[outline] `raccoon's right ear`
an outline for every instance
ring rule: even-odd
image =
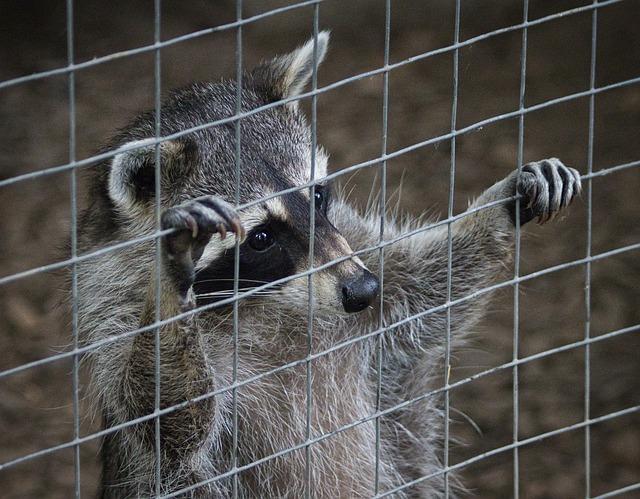
[[[310,80],[313,74],[314,62],[314,43],[316,47],[315,60],[316,66],[320,65],[326,54],[330,36],[330,31],[321,31],[317,37],[317,43],[313,38],[309,40],[302,46],[287,55],[277,57],[258,66],[250,73],[257,87],[268,96],[270,100],[275,101],[299,95]],[[292,108],[297,108],[297,101],[292,101],[286,105]]]
[[[108,188],[109,196],[115,205],[126,210],[132,209],[136,204],[148,202],[155,198],[155,173],[156,169],[155,138],[131,141],[124,144],[118,149],[123,151],[117,153],[112,160],[108,178]],[[161,191],[165,192],[185,177],[197,154],[197,146],[191,139],[182,139],[165,141],[160,144],[161,176]]]

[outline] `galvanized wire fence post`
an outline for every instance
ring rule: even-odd
[[[432,478],[442,479],[445,498],[451,496],[450,474],[493,456],[512,453],[514,498],[520,495],[520,448],[572,431],[584,432],[584,495],[592,499],[591,426],[640,412],[640,405],[632,406],[591,418],[591,346],[640,332],[640,323],[596,336],[592,336],[592,263],[639,250],[640,241],[595,254],[592,249],[593,213],[593,178],[640,167],[638,160],[594,171],[595,101],[598,94],[640,83],[640,76],[597,87],[596,64],[599,10],[626,0],[604,0],[530,20],[528,0],[522,0],[523,22],[460,40],[461,0],[455,0],[454,34],[452,44],[390,63],[391,0],[384,0],[384,65],[322,86],[318,86],[320,0],[302,1],[244,18],[242,0],[235,1],[235,21],[162,40],[161,33],[162,0],[154,0],[154,43],[77,63],[74,54],[74,0],[66,0],[67,66],[0,81],[0,90],[65,74],[69,101],[69,155],[66,163],[0,180],[0,188],[63,172],[69,172],[71,225],[69,258],[0,277],[0,286],[52,270],[70,268],[72,349],[1,371],[0,380],[64,359],[72,359],[73,439],[0,463],[0,471],[68,448],[74,451],[74,496],[81,497],[81,445],[145,422],[154,426],[154,497],[177,497],[215,482],[230,483],[232,498],[241,496],[240,474],[295,452],[305,453],[305,498],[315,495],[313,449],[329,438],[362,425],[375,425],[375,468],[371,471],[375,498],[391,496]],[[240,239],[235,241],[233,296],[168,318],[161,315],[161,238],[172,232],[161,228],[162,144],[215,126],[234,127],[235,183],[234,201],[238,211],[298,190],[309,194],[309,245],[307,270],[245,291],[240,288]],[[488,125],[518,119],[517,169],[521,170],[524,162],[524,127],[526,114],[584,98],[589,102],[586,190],[587,225],[585,257],[521,275],[520,197],[516,195],[477,207],[459,215],[454,213],[457,149],[457,138]],[[143,53],[154,55],[154,90],[155,232],[80,255],[78,248],[78,171],[99,161],[110,160],[117,151],[107,151],[84,159],[76,159],[76,71]],[[163,134],[161,101],[162,49],[225,30],[236,30],[235,114],[171,134]],[[83,262],[144,242],[155,243],[155,323],[85,345],[78,341],[78,266]],[[79,366],[81,355],[136,335],[154,333],[154,412],[86,435],[81,434]],[[313,65],[310,90],[254,109],[243,109],[243,27],[260,20],[306,7],[313,8]],[[311,99],[311,161],[309,182],[241,204],[240,188],[242,177],[242,119],[304,99]],[[161,329],[169,324],[224,305],[233,308],[233,360],[231,384],[169,407],[161,407],[162,386]],[[298,278],[306,278],[308,289],[306,356],[239,380],[240,301]],[[229,470],[179,490],[163,489],[161,418],[199,402],[231,393],[231,456]],[[379,75],[383,79],[381,155],[329,174],[323,179],[317,178],[318,96],[365,78]],[[376,329],[323,349],[314,348],[314,274],[352,257],[377,252],[380,278],[379,313]],[[379,228],[377,243],[321,265],[315,263],[315,198],[317,183],[368,168],[380,168],[380,190],[378,206]],[[238,455],[241,438],[238,390],[291,368],[305,369],[306,381],[305,433],[303,441],[251,462],[241,462]],[[388,152],[390,72],[430,57],[450,53],[453,61],[450,131]],[[591,13],[591,51],[588,89],[527,106],[525,101],[529,28],[580,13]],[[387,161],[422,148],[448,141],[451,145],[447,218],[391,237],[385,229],[387,210]],[[384,316],[385,248],[408,238],[445,225],[447,232],[447,282],[445,303],[389,323]],[[519,108],[458,128],[460,50],[487,39],[519,30],[521,34]],[[566,269],[583,267],[585,272],[584,285],[585,317],[584,334],[581,340],[527,356],[520,356],[520,284]],[[454,245],[453,224],[470,214],[511,201],[515,202],[515,259],[512,277],[462,296],[452,296]],[[575,349],[584,349],[584,416],[581,421],[521,440],[519,378],[521,365]],[[503,288],[513,290],[513,345],[512,360],[454,382],[451,381],[451,346],[452,308]],[[511,443],[454,463],[451,458],[450,391],[502,371],[512,373],[513,428]],[[383,406],[383,366],[385,339],[410,322],[438,313],[446,313],[443,385],[389,407]],[[382,428],[384,417],[433,397],[442,397],[444,405],[442,467],[437,471],[385,490],[381,485],[383,461]],[[370,341],[374,349],[375,407],[372,413],[326,432],[314,427],[313,362],[357,344]],[[603,498],[640,490],[640,482],[596,496]],[[118,151],[135,150],[139,145]]]

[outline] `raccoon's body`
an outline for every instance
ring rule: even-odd
[[[198,399],[160,417],[160,483],[156,482],[155,411],[155,332],[149,326],[156,320],[156,247],[153,238],[88,259],[79,267],[80,327],[86,344],[118,337],[92,352],[92,380],[106,428],[120,427],[104,437],[102,497],[129,497],[176,493],[204,497],[237,497],[302,497],[309,482],[310,494],[322,498],[375,496],[376,468],[380,493],[424,476],[428,478],[397,492],[396,496],[432,497],[444,488],[440,460],[443,418],[435,395],[390,409],[430,392],[432,377],[440,375],[447,327],[448,231],[444,224],[384,246],[383,324],[395,326],[382,335],[381,373],[376,372],[379,317],[378,249],[353,256],[353,252],[379,244],[379,216],[359,214],[323,183],[328,161],[322,149],[316,151],[315,179],[311,179],[311,132],[294,101],[242,118],[239,197],[242,205],[287,189],[292,190],[236,212],[230,204],[236,197],[236,133],[234,123],[204,128],[160,145],[162,228],[173,230],[161,239],[160,318],[167,321],[160,328],[160,408]],[[538,215],[543,222],[567,204],[580,189],[579,175],[555,159],[525,166],[480,195],[470,214],[452,223],[451,301],[492,284],[510,258],[515,220],[525,223]],[[155,232],[155,127],[153,114],[143,114],[108,145],[119,153],[94,176],[90,203],[81,220],[80,241],[85,252]],[[243,77],[242,108],[244,112],[299,94],[313,71],[313,41],[292,53],[265,63]],[[228,83],[194,85],[169,97],[162,107],[161,136],[234,116],[236,85]],[[239,302],[237,338],[237,459],[234,464],[233,396],[234,364],[234,317],[231,305],[211,305],[233,296],[235,237],[224,237],[228,231],[240,236],[239,292],[309,270],[310,190],[304,185],[315,180],[314,267],[323,267],[312,275],[313,329],[308,342],[308,276],[277,284]],[[479,319],[488,299],[486,294],[457,303],[451,310],[450,327],[454,343]],[[383,238],[388,241],[418,227],[418,221],[399,224],[387,219]],[[318,61],[324,56],[329,37],[323,33],[317,40]],[[311,348],[311,400],[307,402],[307,356]],[[174,320],[169,319],[196,306],[210,305],[206,310]],[[380,439],[376,449],[376,418],[380,410]],[[441,308],[408,321],[397,322],[435,307]],[[520,213],[514,212],[516,193],[522,195]],[[235,485],[231,473],[234,465],[239,469]],[[382,377],[380,398],[377,392],[378,373]]]

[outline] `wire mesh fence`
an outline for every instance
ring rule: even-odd
[[[594,335],[592,323],[592,276],[594,264],[621,256],[634,255],[640,247],[637,237],[605,250],[593,251],[593,188],[598,179],[625,172],[637,176],[640,160],[628,160],[602,167],[594,158],[597,96],[635,87],[640,81],[637,75],[599,83],[597,63],[599,16],[609,8],[626,6],[637,16],[638,6],[631,0],[598,1],[532,18],[528,0],[519,5],[519,21],[466,38],[460,36],[465,2],[451,1],[453,28],[447,44],[392,61],[394,14],[404,8],[403,4],[380,0],[385,22],[376,28],[383,31],[382,65],[320,86],[318,76],[320,22],[327,1],[313,0],[269,8],[246,17],[242,0],[234,2],[235,18],[226,23],[170,37],[162,33],[162,0],[154,0],[152,43],[77,62],[74,11],[83,2],[65,1],[67,62],[63,66],[1,80],[0,92],[57,77],[65,77],[68,114],[68,157],[64,162],[44,168],[38,166],[0,178],[0,189],[20,189],[23,184],[62,174],[69,177],[70,244],[68,257],[4,274],[0,279],[1,287],[56,270],[67,270],[70,275],[70,349],[3,368],[0,381],[19,376],[60,361],[71,362],[72,438],[6,458],[0,465],[0,475],[19,465],[67,450],[73,451],[73,490],[79,498],[86,478],[82,472],[81,446],[147,422],[153,426],[155,497],[176,497],[202,490],[203,486],[224,483],[230,497],[242,496],[241,474],[301,451],[305,456],[304,496],[315,496],[312,448],[361,425],[374,424],[375,458],[371,471],[372,497],[384,497],[404,493],[419,484],[441,478],[444,497],[454,493],[451,475],[499,455],[510,455],[509,473],[512,497],[520,497],[523,452],[531,446],[567,433],[582,432],[582,480],[575,490],[586,497],[610,497],[640,490],[637,475],[634,482],[601,490],[592,486],[592,431],[597,425],[640,413],[637,400],[628,400],[624,406],[595,414],[592,409],[591,356],[594,345],[636,337],[640,324],[635,318],[624,326]],[[489,126],[517,123],[516,167],[525,165],[525,128],[529,115],[587,100],[586,166],[581,169],[586,213],[583,256],[523,273],[520,255],[527,243],[522,242],[518,214],[516,218],[514,265],[510,277],[457,297],[453,291],[453,224],[469,216],[509,202],[521,203],[520,196],[507,197],[457,213],[457,180],[460,173],[459,142]],[[227,196],[239,212],[295,192],[308,192],[308,269],[248,289],[241,289],[240,240],[235,240],[232,293],[223,299],[165,317],[161,315],[162,277],[161,241],[176,229],[161,229],[162,144],[217,127],[232,129],[235,170],[235,191]],[[99,66],[145,54],[153,55],[153,103],[154,137],[143,145],[154,149],[155,231],[83,253],[78,246],[79,204],[79,171],[143,147],[139,144],[110,149],[80,159],[77,153],[77,75]],[[234,114],[169,134],[162,134],[163,55],[169,49],[218,33],[233,33],[235,91]],[[154,321],[86,344],[79,339],[78,268],[83,263],[131,249],[145,242],[154,244]],[[146,333],[154,334],[154,411],[99,430],[82,431],[81,360],[85,354]],[[311,134],[310,179],[243,203],[241,199],[243,121],[298,101],[309,107]],[[228,383],[166,407],[162,403],[161,328],[226,306],[232,308],[232,371]],[[246,110],[241,105],[246,66],[245,31],[256,23],[285,15],[302,15],[311,13],[308,27],[313,39],[313,68],[309,90]],[[240,378],[242,303],[301,277],[306,279],[308,298],[305,356]],[[202,402],[229,395],[230,457],[227,470],[171,490],[163,486],[162,418]],[[242,436],[238,419],[239,390],[296,367],[305,367],[305,438],[297,444],[278,449],[250,462],[242,462],[237,455]],[[373,158],[354,162],[321,178],[317,176],[319,121],[318,100],[330,92],[380,76],[380,150]],[[380,284],[377,326],[363,334],[340,340],[318,351],[314,346],[316,308],[313,276],[338,264],[369,254],[377,255]],[[379,223],[377,242],[319,265],[315,264],[316,224],[315,196],[318,185],[363,171],[376,171],[377,200],[373,204]],[[446,297],[441,304],[392,320],[385,316],[385,251],[402,241],[439,228],[447,231]],[[527,98],[529,30],[561,20],[589,16],[588,87],[528,104]],[[389,138],[394,122],[390,118],[393,73],[441,56],[451,57],[449,128],[408,144],[390,148]],[[373,342],[374,411],[325,432],[314,431],[312,390],[314,363],[355,345]],[[421,401],[442,397],[444,414],[438,470],[388,487],[382,487],[381,419]],[[518,107],[460,125],[461,51],[511,33],[519,37]],[[521,373],[530,363],[572,351],[582,352],[582,412],[578,421],[525,437],[521,431]],[[388,189],[388,163],[438,145],[449,151],[446,181],[447,217],[395,234],[386,230],[391,195]],[[403,326],[440,313],[445,313],[442,376],[433,388],[389,407],[382,403],[385,342]],[[510,360],[452,380],[452,315],[458,306],[500,290],[511,293],[512,343]],[[522,356],[521,351],[522,285],[573,269],[583,271],[581,288],[574,290],[584,302],[580,338]],[[511,441],[464,458],[452,458],[455,441],[450,426],[453,409],[451,398],[454,391],[501,372],[510,374]],[[478,194],[498,177],[473,188]]]

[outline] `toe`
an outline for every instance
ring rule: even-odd
[[[557,160],[549,160],[542,163],[542,170],[549,187],[549,203],[544,222],[546,222],[554,216],[558,212],[561,206],[563,186],[563,182],[559,172],[559,166],[561,163]]]
[[[570,203],[574,195],[574,188],[575,180],[573,175],[567,166],[561,165],[558,172],[562,179],[562,196],[561,202],[560,209],[566,208]]]
[[[549,184],[542,171],[540,163],[532,163],[525,166],[523,170],[530,172],[535,176],[536,188],[536,195],[530,199],[534,215],[538,217],[538,223],[542,224],[545,222],[549,211]]]
[[[238,214],[234,207],[230,204],[213,196],[209,196],[201,200],[200,203],[216,213],[224,222],[225,232],[228,231],[234,232],[240,239],[244,239],[244,229],[242,225]]]

